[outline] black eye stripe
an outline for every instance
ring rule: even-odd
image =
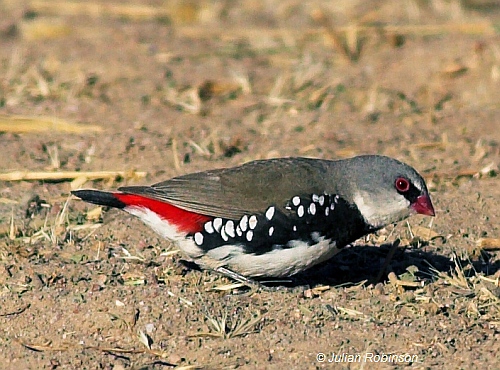
[[[405,177],[399,175],[394,183],[394,186],[397,192],[405,197],[410,203],[414,203],[418,197],[418,196],[422,195],[422,191],[415,186],[410,180]],[[405,182],[406,185],[407,183],[407,188],[402,188],[398,186],[400,181]]]
[[[410,203],[414,203],[418,197],[419,196],[421,195],[421,191],[417,188],[411,183],[410,184],[409,189],[405,192],[402,193],[400,192]]]

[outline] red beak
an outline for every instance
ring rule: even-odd
[[[417,213],[430,216],[435,216],[435,211],[429,196],[427,195],[420,195],[416,200],[411,206]]]

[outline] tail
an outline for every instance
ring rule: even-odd
[[[77,190],[70,192],[74,195],[87,202],[99,205],[105,206],[122,209],[128,205],[121,201],[113,194],[114,193],[95,190]]]
[[[72,194],[87,202],[99,205],[122,209],[138,217],[156,230],[158,229],[159,218],[163,223],[160,228],[166,228],[175,226],[175,233],[194,233],[202,229],[204,223],[212,219],[212,217],[188,211],[175,206],[167,202],[150,198],[132,192],[142,192],[142,187],[130,187],[128,188],[121,188],[116,192],[109,192],[94,190],[80,190],[72,191]],[[177,239],[176,234],[167,234],[163,232],[161,234],[169,239]]]

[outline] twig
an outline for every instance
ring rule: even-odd
[[[416,288],[420,288],[423,286],[423,282],[413,281],[400,280],[394,272],[392,272],[388,274],[389,282],[395,286],[405,287]]]
[[[56,131],[61,132],[77,133],[94,132],[101,132],[103,131],[102,127],[95,125],[85,125],[68,122],[57,118],[49,117],[34,117],[18,116],[0,115],[0,132],[25,133],[32,133],[49,131],[52,132]]]
[[[74,171],[58,172],[39,172],[17,171],[0,174],[0,181],[61,181],[72,180],[77,178],[84,177],[90,180],[122,178],[144,178],[147,174],[147,172],[126,171],[107,171],[85,172]]]
[[[62,15],[85,15],[97,17],[108,16],[112,16],[126,19],[145,20],[163,17],[171,15],[172,11],[168,7],[139,5],[135,4],[131,5],[110,2],[100,3],[89,1],[54,1],[32,0],[29,4],[31,9],[39,13]]]
[[[387,25],[383,26],[375,25],[356,25],[356,31],[361,35],[373,35],[376,31],[380,31],[388,33],[395,33],[403,35],[428,36],[447,34],[470,34],[491,35],[495,35],[495,30],[490,22],[472,22],[468,23],[455,23],[432,25]],[[304,31],[290,28],[284,29],[252,28],[222,29],[192,26],[184,26],[177,29],[178,33],[184,37],[199,38],[208,38],[220,35],[227,39],[245,38],[249,39],[263,37],[283,37],[283,35],[289,35],[292,37],[306,37],[323,35],[325,31],[323,27],[312,27]],[[352,32],[352,27],[347,26],[343,27],[333,27],[336,34],[348,32]]]
[[[5,313],[0,314],[0,317],[2,317],[16,315],[20,314],[27,310],[30,306],[30,304],[29,303],[24,306],[20,308],[19,307],[16,311]]]
[[[178,154],[177,140],[174,137],[172,140],[172,152],[174,164],[174,168],[175,168],[177,172],[180,172],[181,168],[179,159]]]

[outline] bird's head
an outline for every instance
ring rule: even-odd
[[[344,169],[347,173],[349,196],[355,204],[370,227],[377,229],[392,223],[400,221],[415,213],[431,216],[436,215],[424,180],[415,169],[395,159],[383,156],[368,155],[356,157],[347,161]]]

